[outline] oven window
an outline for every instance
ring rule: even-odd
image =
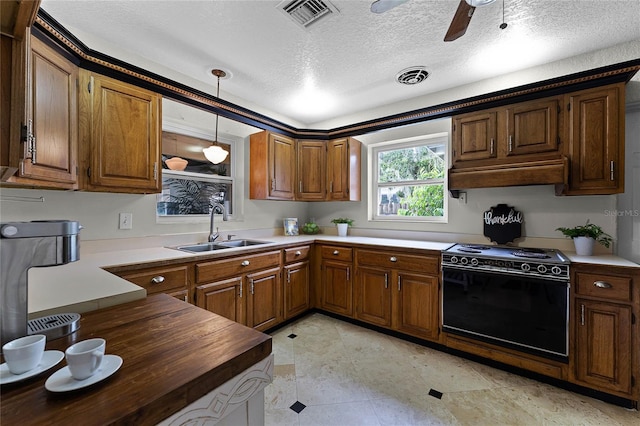
[[[446,331],[469,336],[545,356],[567,357],[568,295],[568,284],[563,282],[505,274],[460,270],[453,268],[443,268],[443,326]]]

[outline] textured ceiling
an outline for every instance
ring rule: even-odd
[[[499,0],[476,10],[466,34],[454,42],[444,43],[443,39],[459,2],[455,0],[411,0],[383,14],[372,14],[369,9],[372,0],[331,1],[340,11],[303,29],[277,9],[281,1],[198,1],[178,0],[80,1],[42,0],[42,8],[91,48],[137,65],[158,64],[176,74],[167,77],[184,76],[184,82],[199,81],[215,95],[216,80],[210,73],[211,68],[222,68],[232,76],[221,81],[221,97],[250,108],[256,105],[308,127],[324,121],[542,64],[640,39],[640,0],[575,0],[504,0],[504,15],[508,27],[502,31],[499,26],[503,21],[503,2]],[[395,75],[403,68],[424,65],[431,74],[427,80],[415,86],[405,86],[395,82]],[[320,99],[305,108],[292,101],[303,92],[311,98],[311,87],[326,98],[328,105],[324,108]]]

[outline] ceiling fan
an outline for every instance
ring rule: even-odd
[[[444,42],[453,41],[464,35],[466,31],[476,7],[484,6],[494,2],[496,0],[460,0],[458,7],[444,39]],[[371,5],[371,11],[374,13],[383,13],[391,9],[404,3],[409,0],[376,0]]]
[[[460,2],[449,28],[444,39],[445,42],[453,41],[465,34],[476,7],[484,6],[494,2],[496,0],[460,0]]]

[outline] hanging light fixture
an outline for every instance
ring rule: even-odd
[[[216,113],[215,135],[215,139],[212,146],[202,149],[205,156],[211,163],[215,164],[219,164],[225,160],[229,153],[224,149],[218,145],[218,121],[219,117]],[[213,69],[212,74],[217,77],[217,92],[216,97],[219,98],[219,90],[220,78],[226,76],[226,72],[222,70],[218,69]]]

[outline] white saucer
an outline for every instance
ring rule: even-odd
[[[67,392],[83,388],[92,385],[109,377],[119,369],[123,362],[122,358],[116,355],[105,355],[99,370],[95,374],[88,378],[83,380],[77,380],[72,377],[68,366],[57,371],[49,377],[45,383],[45,387],[48,391],[55,392]]]
[[[56,350],[47,350],[49,351],[44,351],[42,359],[36,368],[33,369],[21,374],[12,374],[9,369],[6,363],[0,364],[0,385],[12,383],[24,380],[35,376],[51,368],[60,362],[64,357],[64,353]]]

